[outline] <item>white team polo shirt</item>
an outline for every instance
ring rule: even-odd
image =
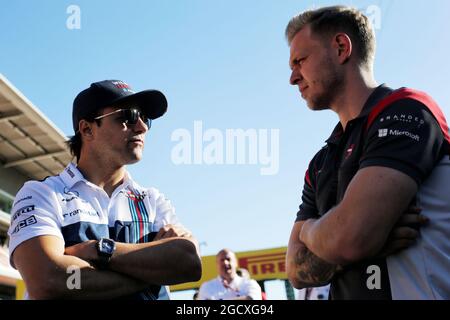
[[[218,276],[218,277],[206,282],[202,284],[199,290],[199,300],[227,300],[232,299],[237,297],[248,296],[255,300],[261,300],[262,298],[261,289],[259,285],[256,281],[252,279],[248,279],[238,276],[235,277],[229,285],[229,289],[223,285],[222,277]]]
[[[166,224],[179,224],[173,206],[156,188],[144,188],[138,185],[127,173],[122,184],[116,188],[110,198],[104,190],[85,179],[74,163],[70,163],[63,172],[56,176],[49,177],[42,181],[30,181],[25,183],[16,196],[11,213],[11,223],[8,233],[10,238],[9,249],[11,258],[16,247],[25,241],[34,237],[46,235],[54,235],[64,240],[66,247],[85,241],[104,237],[127,243],[139,243],[150,242],[158,230]]]

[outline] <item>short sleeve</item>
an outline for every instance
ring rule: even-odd
[[[380,166],[387,167],[398,170],[406,174],[416,181],[417,184],[421,184],[431,171],[442,155],[442,149],[444,141],[444,136],[438,123],[426,106],[419,102],[411,99],[404,99],[396,102],[391,105],[381,113],[377,117],[367,132],[363,153],[360,162],[360,168],[372,166]]]
[[[318,211],[316,203],[316,187],[315,189],[316,182],[316,178],[317,166],[316,162],[320,156],[324,149],[322,149],[311,161],[305,174],[304,183],[302,194],[302,202],[299,207],[297,214],[296,222],[300,221],[304,221],[313,218],[319,218]]]
[[[59,211],[56,200],[52,191],[43,183],[35,181],[31,181],[26,183],[19,191],[16,196],[14,204],[11,211],[11,223],[8,232],[10,238],[9,247],[10,257],[12,258],[14,251],[22,242],[38,236],[49,235],[54,235],[64,240],[61,230],[61,224],[58,215]],[[11,259],[11,265],[14,266]]]
[[[157,189],[152,189],[152,193],[155,195],[156,199],[155,203],[156,207],[155,210],[156,214],[155,221],[155,231],[159,230],[159,229],[168,224],[181,225],[179,221],[175,212],[175,209],[172,204],[170,200],[166,198],[164,194],[160,193]]]

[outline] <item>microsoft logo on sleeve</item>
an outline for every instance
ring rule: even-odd
[[[381,137],[386,137],[388,134],[388,129],[379,129],[378,132],[378,136]]]

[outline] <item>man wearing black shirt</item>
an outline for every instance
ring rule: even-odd
[[[337,113],[340,121],[323,147],[313,158],[306,173],[301,205],[290,238],[287,256],[287,273],[292,284],[298,288],[320,286],[331,282],[330,299],[450,299],[450,258],[450,198],[447,194],[450,171],[450,137],[444,115],[434,101],[424,93],[406,88],[394,90],[384,85],[378,85],[372,75],[375,50],[375,36],[368,20],[361,12],[348,7],[338,6],[307,11],[293,18],[287,26],[286,33],[290,47],[291,84],[298,87],[309,108],[316,110],[330,109]],[[418,205],[430,222],[418,232],[410,227],[411,215],[404,214],[408,207]],[[404,250],[383,254],[387,244],[391,243],[395,238]]]

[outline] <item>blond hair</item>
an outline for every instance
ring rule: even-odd
[[[345,6],[332,6],[320,8],[315,10],[308,10],[293,17],[287,25],[285,33],[289,46],[295,35],[305,27],[309,25],[313,34],[317,35],[326,39],[333,36],[337,33],[342,32],[348,35],[352,43],[358,54],[358,60],[361,65],[370,66],[373,64],[376,46],[375,36],[372,25],[367,17],[357,9]]]

